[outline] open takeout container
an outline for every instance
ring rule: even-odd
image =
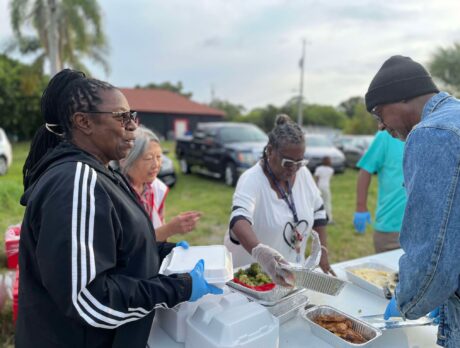
[[[234,290],[243,294],[252,300],[266,306],[272,306],[276,304],[281,300],[287,296],[294,293],[297,289],[293,288],[289,288],[274,284],[276,285],[269,290],[256,290],[255,288],[246,286],[234,281],[233,277],[231,280],[227,282],[227,286]],[[240,269],[244,270],[250,267],[250,265],[246,265],[241,267],[236,268],[234,271],[238,271]]]
[[[279,285],[275,285],[274,289],[267,291],[258,291],[247,287],[235,282],[232,280],[227,282],[227,286],[243,294],[252,300],[259,303],[263,305],[270,306],[277,304],[281,300],[289,295],[294,293],[297,289],[283,287]]]
[[[227,282],[233,278],[233,270],[232,255],[224,245],[211,245],[209,246],[191,246],[187,249],[180,247],[175,248],[164,258],[159,271],[161,274],[168,275],[178,273],[189,273],[200,259],[204,259],[204,276],[207,282],[219,287],[223,287]]]

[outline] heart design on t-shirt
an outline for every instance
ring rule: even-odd
[[[305,220],[301,220],[297,222],[287,222],[284,228],[283,232],[283,236],[285,241],[291,249],[295,249],[295,244],[297,240],[301,242],[306,236],[306,233],[308,229],[308,222]]]

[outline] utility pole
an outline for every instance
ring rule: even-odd
[[[303,92],[304,72],[305,52],[306,40],[302,38],[302,54],[301,58],[299,62],[299,66],[301,71],[300,78],[300,85],[298,103],[298,111],[297,122],[299,126],[302,126],[303,122],[303,109],[302,111],[303,103]]]
[[[214,84],[211,84],[210,88],[211,100],[210,104],[212,104],[215,100],[216,96],[215,98],[215,89]]]
[[[59,36],[57,22],[57,15],[58,17],[57,9],[56,0],[48,0],[47,4],[48,16],[48,28],[47,32],[49,49],[48,55],[49,53],[50,69],[50,73],[51,77],[53,76],[60,70],[61,66],[58,44]]]

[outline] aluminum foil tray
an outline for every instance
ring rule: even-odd
[[[377,262],[370,261],[367,262],[356,264],[346,267],[345,270],[347,277],[351,282],[358,286],[383,298],[387,298],[384,288],[364,279],[357,275],[352,272],[352,271],[357,269],[368,268],[372,269],[385,271],[391,273],[396,273],[396,270],[395,270]]]
[[[232,280],[228,282],[227,281],[226,285],[242,293],[251,299],[252,299],[261,304],[269,306],[274,305],[280,300],[288,295],[293,293],[299,289],[287,288],[277,285],[270,291],[257,291],[236,283]]]
[[[325,294],[336,296],[341,292],[344,287],[348,282],[339,278],[321,273],[302,268],[290,267],[289,270],[294,273],[295,279],[295,286],[297,287],[304,288]]]
[[[301,315],[310,325],[312,333],[334,347],[344,348],[353,347],[364,347],[368,345],[380,336],[382,335],[382,331],[363,321],[329,306],[321,305],[302,311]],[[359,344],[355,344],[347,341],[337,336],[331,332],[317,324],[312,320],[319,315],[332,315],[334,314],[344,316],[352,322],[352,328],[369,341]]]
[[[268,311],[279,320],[280,325],[295,317],[299,310],[299,308],[304,307],[309,303],[309,299],[306,293],[306,290],[302,289],[295,292],[292,296],[290,295],[285,298],[281,299],[278,303],[272,306],[267,307]]]

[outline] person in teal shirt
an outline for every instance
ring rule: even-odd
[[[402,164],[403,158],[404,144],[401,140],[394,138],[386,131],[380,131],[376,133],[375,138],[357,165],[360,169],[357,182],[357,191],[356,210],[353,223],[355,228],[358,233],[365,233],[367,223],[371,223],[371,216],[367,204],[368,191],[372,176],[372,174],[377,174],[378,180],[378,189],[377,206],[375,215],[374,230],[374,246],[377,253],[396,249],[400,248],[399,241],[399,233],[401,228],[406,202],[406,193],[402,183],[404,182]]]

